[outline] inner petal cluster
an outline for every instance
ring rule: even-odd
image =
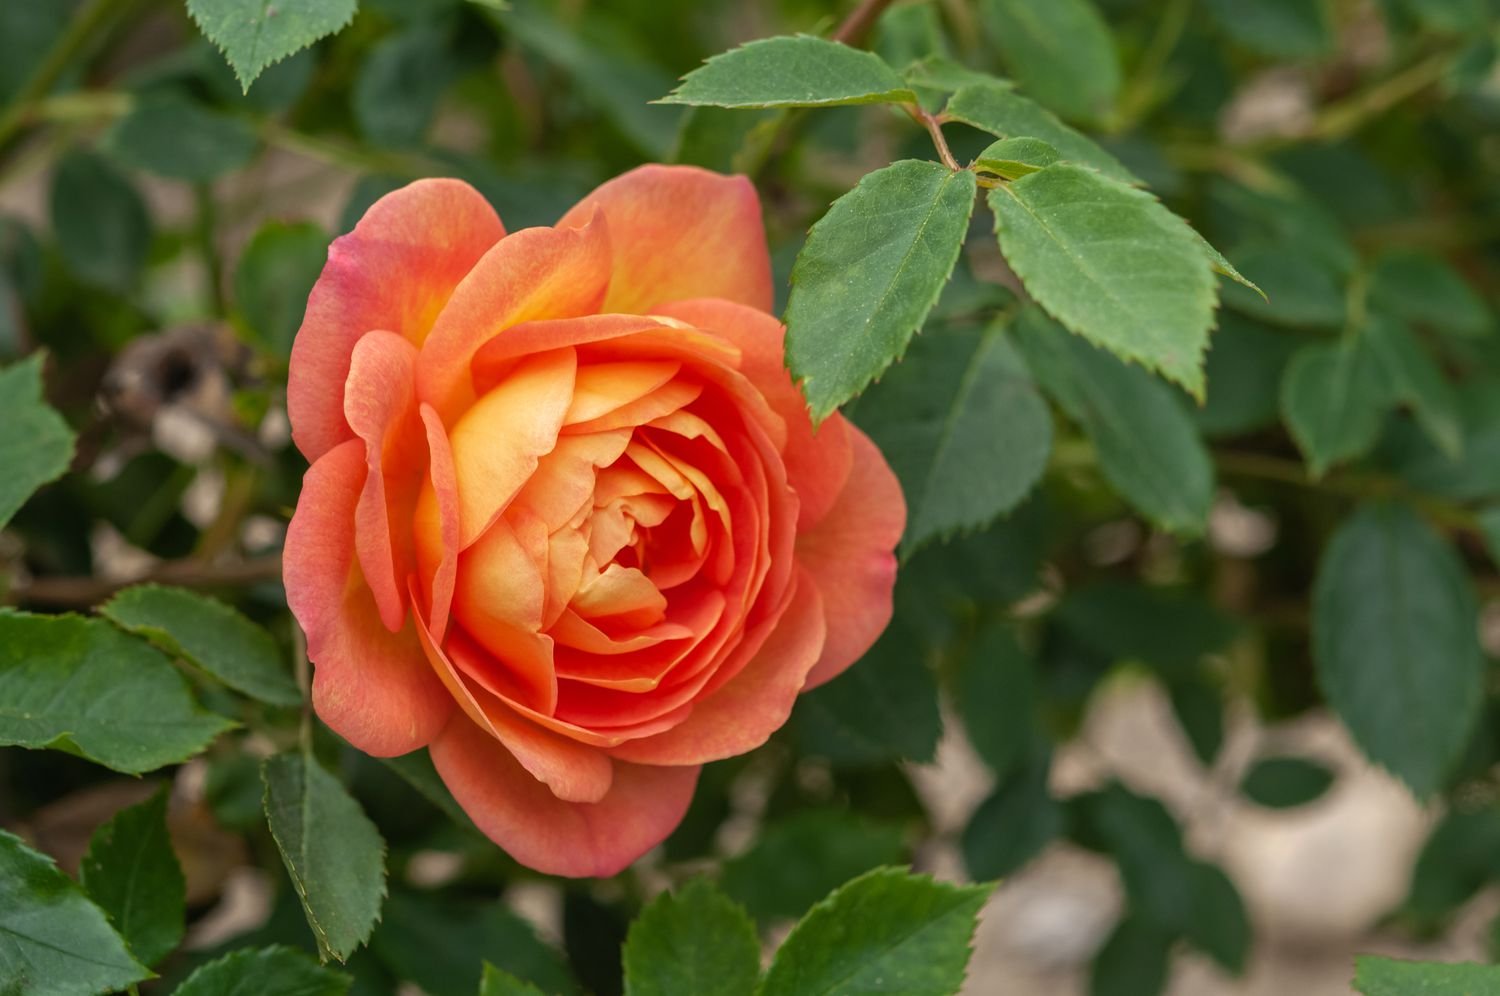
[[[702,694],[732,677],[764,639],[756,623],[777,618],[785,603],[797,510],[782,464],[786,427],[738,369],[740,352],[722,338],[664,320],[636,319],[634,333],[604,336],[614,315],[572,323],[572,344],[558,346],[558,329],[538,340],[553,347],[526,352],[524,328],[500,337],[473,360],[476,401],[449,430],[456,501],[444,503],[434,474],[417,500],[417,556],[422,576],[436,579],[444,561],[442,508],[456,507],[457,556],[449,611],[441,612],[442,585],[427,582],[429,614],[444,630],[430,634],[482,717],[491,696],[557,732],[604,746],[668,727]]]

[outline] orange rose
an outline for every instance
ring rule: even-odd
[[[376,202],[352,232],[334,242],[292,351],[288,403],[296,443],[311,463],[285,542],[288,604],[307,633],[316,711],[328,725],[366,753],[391,757],[428,745],[437,771],[478,826],[520,862],[552,874],[610,876],[661,841],[683,818],[701,764],[758,747],[787,720],[797,693],[836,676],[869,647],[888,621],[904,504],[896,479],[871,441],[837,414],[815,431],[785,369],[758,200],[749,181],[684,167],[646,166],[602,185],[553,226],[506,233],[489,204],[464,182],[423,179]]]

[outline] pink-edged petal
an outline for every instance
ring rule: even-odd
[[[412,570],[414,559],[408,522],[423,478],[423,467],[415,455],[424,454],[423,432],[414,403],[415,346],[393,332],[372,331],[356,342],[344,395],[345,419],[365,445],[368,472],[356,512],[356,547],[360,565],[387,629],[395,633],[403,626],[406,612],[404,579]]]
[[[501,332],[519,324],[538,319],[562,319],[597,313],[610,281],[610,237],[604,220],[567,229],[537,228],[521,230],[498,242],[476,265],[455,291],[436,321],[419,357],[418,397],[431,404],[450,425],[475,399],[470,365],[477,351]]]
[[[725,300],[695,299],[669,302],[656,309],[657,313],[722,336],[739,348],[742,358],[740,369],[786,423],[787,439],[783,455],[788,477],[800,500],[799,530],[810,529],[826,515],[844,486],[853,460],[846,419],[835,413],[814,431],[802,393],[794,386],[783,358],[784,325],[764,312]]]
[[[826,635],[825,611],[816,585],[804,571],[799,573],[795,590],[780,619],[757,653],[734,678],[695,705],[684,721],[675,728],[652,737],[628,742],[610,751],[618,759],[647,764],[701,763],[742,754],[761,745],[785,723],[808,675],[821,654]]]
[[[287,403],[295,443],[310,462],[352,435],[342,407],[342,392],[356,340],[374,329],[390,330],[420,345],[451,294],[480,258],[506,234],[490,204],[468,184],[454,179],[422,179],[389,194],[373,204],[352,232],[333,241],[326,265],[309,297],[305,316],[292,347]]]
[[[322,720],[357,748],[376,756],[396,756],[426,745],[442,729],[453,709],[453,700],[427,664],[410,623],[394,635],[383,626],[373,599],[359,574],[354,547],[354,518],[366,471],[364,445],[350,439],[321,456],[306,473],[297,509],[286,534],[283,571],[289,606],[306,633],[309,657],[316,666],[312,689],[313,703]]]
[[[608,219],[613,250],[613,279],[601,311],[643,314],[662,302],[689,297],[719,297],[769,311],[773,304],[770,262],[758,196],[751,182],[743,176],[726,176],[690,166],[645,165],[606,182],[569,211],[557,224],[563,229],[586,224],[597,210]]]
[[[428,609],[428,627],[440,642],[446,634],[456,581],[460,531],[458,491],[452,453],[447,434],[437,413],[428,405],[422,404],[419,409],[426,436],[428,456],[428,476],[421,489],[413,515],[413,532],[416,557]]]
[[[828,634],[822,657],[807,678],[808,689],[834,678],[869,650],[891,619],[896,568],[894,550],[905,527],[906,509],[900,485],[878,448],[863,432],[850,424],[848,429],[853,451],[853,464],[846,485],[836,502],[816,528],[797,536],[796,553],[799,564],[808,570],[821,593],[828,622]]]
[[[610,791],[595,803],[565,802],[532,776],[503,745],[471,723],[456,719],[431,746],[431,757],[441,777],[476,825],[520,863],[543,873],[571,877],[607,877],[616,874],[667,837],[686,813],[700,772],[698,766],[658,767],[615,762]]]

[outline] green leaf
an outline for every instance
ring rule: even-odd
[[[486,961],[483,965],[483,973],[479,990],[479,996],[544,996],[543,992],[529,982],[524,981]]]
[[[825,757],[836,764],[858,766],[904,758],[920,762],[932,760],[942,728],[936,678],[926,659],[926,644],[916,623],[898,608],[894,620],[863,659],[834,680],[798,697],[792,719],[802,752]],[[898,580],[896,599],[899,607],[909,596]]]
[[[1257,242],[1241,245],[1231,254],[1235,263],[1245,276],[1241,286],[1227,285],[1222,293],[1225,306],[1245,314],[1274,324],[1300,328],[1334,329],[1343,326],[1346,316],[1346,298],[1343,277],[1317,254],[1315,249],[1292,242]]]
[[[951,171],[939,163],[908,159],[865,175],[854,189],[838,199],[812,228],[792,270],[787,316],[786,358],[794,378],[800,381],[816,424],[862,390],[901,354],[936,302],[956,263],[973,207],[977,179],[971,171]]]
[[[799,812],[767,826],[749,851],[724,863],[723,886],[727,894],[744,906],[759,921],[800,917],[835,887],[873,868],[900,861],[906,855],[901,827],[877,822],[851,812],[828,809],[812,809]]]
[[[1484,376],[1472,377],[1457,388],[1459,413],[1464,429],[1462,459],[1455,459],[1446,455],[1429,441],[1427,434],[1400,420],[1391,423],[1386,442],[1386,456],[1404,479],[1417,490],[1463,501],[1489,499],[1500,496],[1500,380]]]
[[[706,63],[685,76],[679,87],[659,102],[665,103],[744,108],[842,105],[915,101],[916,97],[894,70],[875,54],[832,41],[807,35],[795,35],[756,40],[708,59]]]
[[[1089,996],[1157,996],[1165,990],[1173,938],[1171,933],[1158,924],[1139,916],[1127,914],[1117,925],[1095,958],[1090,971]]]
[[[1354,988],[1364,996],[1493,996],[1500,993],[1500,966],[1483,965],[1475,963],[1448,963],[1405,961],[1373,955],[1358,955],[1355,961],[1356,967]]]
[[[1026,137],[1003,138],[988,146],[974,160],[974,166],[1009,180],[1014,180],[1059,162],[1061,157],[1056,148],[1039,139]]]
[[[1207,7],[1221,27],[1234,41],[1255,52],[1279,59],[1302,59],[1316,57],[1331,50],[1334,40],[1327,0],[1258,0],[1253,4],[1245,4],[1232,0],[1210,0]]]
[[[759,989],[760,996],[814,996],[862,992],[953,993],[963,982],[978,913],[991,891],[991,885],[953,886],[892,867],[872,871],[845,885],[812,909],[796,926],[777,953]]]
[[[1052,446],[1052,414],[998,325],[985,330],[960,330],[931,333],[915,338],[906,354],[871,391],[862,408],[861,426],[875,440],[900,481],[908,504],[908,523],[902,546],[903,557],[929,540],[982,526],[1017,506],[1042,476]]]
[[[744,910],[723,894],[707,879],[697,877],[672,893],[664,892],[648,905],[631,926],[623,953],[626,996],[673,996],[690,993],[706,996],[750,996],[760,973],[760,944],[753,922]]]
[[[680,109],[650,103],[671,86],[671,76],[656,64],[637,55],[608,34],[597,38],[589,30],[591,18],[564,24],[545,5],[527,0],[512,0],[509,7],[493,18],[510,35],[570,76],[580,98],[598,111],[649,159],[664,160],[675,143]],[[512,217],[503,204],[496,204],[503,216]]]
[[[202,709],[193,698],[184,679],[160,652],[103,621],[72,616],[41,616],[0,609],[0,744],[64,750],[122,772],[136,774],[188,759],[234,723]]]
[[[1493,21],[1486,0],[1402,0],[1402,5],[1427,30],[1442,33],[1482,33],[1487,25],[1492,25]]]
[[[1453,549],[1408,507],[1385,503],[1364,505],[1335,533],[1324,554],[1315,583],[1313,607],[1313,650],[1318,679],[1329,701],[1369,759],[1390,769],[1424,799],[1437,789],[1461,754],[1479,713],[1484,659],[1477,637],[1477,604],[1463,567]]]
[[[1302,341],[1300,337],[1271,328],[1232,312],[1220,312],[1220,326],[1213,336],[1206,363],[1206,403],[1193,414],[1199,428],[1209,437],[1242,435],[1275,425],[1279,419],[1281,384],[1287,364]]]
[[[1023,758],[1019,767],[1013,766],[991,794],[976,809],[963,833],[961,843],[965,866],[971,878],[996,879],[1013,874],[1062,834],[1065,827],[1064,811],[1049,793],[1050,751],[1032,739],[1029,755]]]
[[[289,753],[268,758],[261,769],[265,788],[264,806],[269,825],[324,958],[344,960],[368,938],[377,920],[386,891],[385,844],[378,831],[336,778],[308,755]]]
[[[1439,257],[1418,250],[1398,249],[1388,251],[1376,260],[1368,279],[1373,307],[1395,316],[1444,334],[1465,337],[1484,336],[1494,328],[1494,316],[1479,293],[1451,266]]]
[[[1197,233],[1150,195],[1080,166],[1058,164],[991,190],[987,198],[996,217],[996,232],[1006,260],[1038,303],[1068,328],[1125,359],[1135,361],[1181,384],[1196,397],[1203,396],[1203,356],[1214,319],[1215,280]]]
[[[996,776],[1003,779],[1025,760],[1033,745],[1039,699],[1035,663],[1022,648],[1012,626],[997,621],[983,625],[966,654],[959,661],[953,697],[959,709],[970,743]],[[991,878],[999,875],[982,874],[975,877]]]
[[[81,280],[121,293],[131,290],[139,278],[151,241],[151,223],[144,202],[129,181],[118,170],[96,154],[75,150],[63,156],[54,169],[51,192],[51,220],[61,254],[69,269]]]
[[[1195,230],[1201,243],[1202,248],[1207,256],[1214,271],[1229,278],[1236,283],[1256,293],[1264,300],[1268,300],[1267,295],[1252,281],[1246,277],[1216,248]]]
[[[311,223],[291,223],[271,221],[260,228],[242,253],[234,275],[235,301],[246,325],[256,340],[284,361],[289,356],[293,340],[303,318],[308,297],[326,262],[329,240],[321,228]]]
[[[1083,429],[1095,445],[1101,471],[1122,497],[1150,520],[1169,530],[1193,534],[1204,528],[1214,489],[1214,473],[1209,454],[1177,396],[1160,381],[1071,335],[1034,307],[1024,310],[1013,326],[1019,345],[1037,379]]]
[[[1003,138],[1032,138],[1046,143],[1054,148],[1063,161],[1093,168],[1123,183],[1136,184],[1140,182],[1117,158],[1093,141],[1062,122],[1047,109],[1015,92],[1010,85],[999,81],[986,80],[967,83],[959,88],[943,111],[947,117]]]
[[[16,512],[38,488],[56,479],[67,471],[74,453],[74,435],[65,420],[44,401],[42,373],[44,355],[39,353],[0,370],[0,407],[5,413],[0,422],[0,466],[6,469],[0,476],[0,528],[4,528]]]
[[[166,818],[169,789],[165,785],[145,802],[122,810],[95,831],[80,866],[80,881],[92,900],[104,910],[137,959],[146,965],[156,964],[180,944],[185,930],[185,881],[168,832]]]
[[[253,157],[260,143],[255,132],[246,121],[213,111],[196,101],[175,95],[159,95],[144,98],[105,135],[104,147],[123,164],[172,179],[204,183],[245,166]]]
[[[1112,660],[1133,660],[1148,664],[1165,675],[1176,677],[1192,674],[1207,655],[1226,649],[1236,635],[1236,624],[1199,593],[1144,584],[1104,581],[1079,586],[1068,593],[1056,609],[1056,618],[1078,638]]]
[[[1167,690],[1174,715],[1195,755],[1205,767],[1211,766],[1217,757],[1224,741],[1224,701],[1222,689],[1205,675],[1197,674],[1174,679],[1168,683]]]
[[[997,76],[970,68],[943,54],[931,54],[905,67],[901,75],[911,87],[943,93],[954,93],[968,86],[996,86],[1006,90],[1012,88],[1013,83]]]
[[[1492,804],[1475,810],[1451,809],[1428,837],[1413,869],[1409,890],[1400,912],[1420,931],[1436,933],[1445,927],[1452,916],[1500,873],[1500,808]]]
[[[982,0],[980,12],[989,35],[1013,75],[1028,93],[1066,118],[1094,121],[1106,118],[1113,109],[1121,87],[1121,67],[1111,31],[1091,0],[1048,0],[1043,4],[1027,0]]]
[[[1405,325],[1379,315],[1370,316],[1363,333],[1368,347],[1374,354],[1396,399],[1411,406],[1420,425],[1442,452],[1455,460],[1462,455],[1463,433],[1456,392],[1446,379],[1437,363]]]
[[[397,890],[387,902],[382,924],[371,940],[371,952],[397,976],[411,981],[431,996],[471,996],[482,981],[479,952],[504,970],[550,994],[577,992],[577,987],[559,953],[538,939],[532,926],[499,903],[444,899],[434,895]]]
[[[1117,859],[1131,910],[1176,934],[1182,934],[1195,914],[1196,871],[1184,852],[1180,830],[1171,815],[1157,799],[1134,794],[1116,782],[1099,791],[1070,799],[1072,832],[1086,845],[1112,854]]]
[[[429,801],[439,808],[460,827],[478,832],[471,819],[453,797],[451,792],[438,774],[428,752],[424,748],[399,756],[379,759],[382,763],[395,772]]]
[[[1307,804],[1322,796],[1334,782],[1334,774],[1321,764],[1300,757],[1272,757],[1258,760],[1246,774],[1240,787],[1242,793],[1257,804],[1271,808],[1289,808]]]
[[[1361,336],[1345,336],[1338,343],[1316,343],[1302,347],[1293,357],[1284,374],[1282,389],[1282,413],[1289,430],[1303,453],[1312,477],[1321,477],[1330,467],[1367,453],[1377,442],[1383,420],[1392,403],[1389,383],[1378,359]]]
[[[346,26],[356,13],[357,0],[188,0],[187,11],[205,36],[221,50],[247,93],[251,84],[266,68]]]
[[[320,965],[308,955],[291,947],[277,945],[265,948],[238,950],[200,966],[174,991],[173,996],[270,996],[342,996],[349,991],[352,981],[350,976]]]
[[[1217,866],[1203,862],[1192,862],[1190,876],[1192,887],[1192,915],[1185,923],[1185,938],[1195,947],[1209,956],[1225,970],[1237,975],[1243,974],[1252,936],[1251,928],[1243,901],[1232,880]]]
[[[445,90],[460,76],[465,66],[449,45],[450,28],[444,23],[424,22],[385,38],[371,48],[355,78],[351,102],[359,131],[374,144],[393,147],[419,146],[432,121]]]
[[[169,654],[186,659],[234,689],[273,705],[292,706],[300,704],[303,696],[289,672],[277,644],[268,632],[229,606],[210,597],[181,589],[150,584],[134,586],[119,593],[97,611],[124,629],[147,639]]]
[[[123,989],[152,975],[133,958],[100,909],[87,899],[80,888],[58,869],[51,859],[29,848],[13,834],[0,829],[0,991],[18,996],[60,996]]]

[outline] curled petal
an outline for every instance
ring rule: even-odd
[[[535,228],[518,231],[493,246],[462,281],[436,321],[419,357],[418,399],[431,404],[450,425],[475,399],[470,366],[476,352],[503,330],[534,319],[561,319],[597,313],[610,281],[610,237],[603,219],[569,229]]]
[[[306,314],[292,346],[287,403],[295,443],[310,462],[353,435],[343,412],[342,393],[356,341],[371,330],[386,329],[420,345],[451,294],[478,260],[506,234],[497,216],[485,199],[469,185],[456,179],[422,179],[389,194],[372,205],[353,231],[333,241],[325,268],[309,296]]]
[[[427,664],[410,623],[394,634],[383,626],[372,596],[357,569],[354,535],[355,511],[365,478],[366,466],[363,443],[350,439],[321,456],[307,472],[297,509],[286,534],[284,578],[289,606],[307,635],[309,656],[316,666],[313,681],[313,703],[322,720],[357,748],[376,756],[395,756],[425,746],[442,729],[453,709],[453,701]]]
[[[610,752],[618,759],[650,764],[700,763],[735,756],[760,746],[785,723],[811,669],[821,656],[827,627],[824,608],[817,588],[805,571],[800,571],[794,592],[774,629],[752,659],[736,676],[702,701],[697,702],[682,724],[661,734],[625,743]]]
[[[905,527],[906,508],[900,485],[875,444],[852,424],[848,428],[854,459],[847,483],[829,512],[815,528],[797,537],[797,562],[810,573],[822,595],[829,630],[822,656],[807,679],[809,689],[836,677],[870,648],[889,622],[893,611],[892,596],[896,572],[894,550]]]
[[[645,165],[606,182],[572,208],[557,224],[563,229],[586,224],[597,210],[608,219],[613,249],[613,278],[601,311],[644,314],[662,302],[688,297],[719,297],[769,312],[773,304],[770,262],[758,197],[752,183],[743,176],[726,176],[690,166]]]
[[[534,778],[500,742],[459,716],[432,745],[431,754],[437,770],[457,800],[482,831],[521,863],[544,873],[572,877],[613,876],[667,837],[684,816],[697,781],[699,766],[659,767],[616,762],[608,793],[593,803],[566,802]]]

